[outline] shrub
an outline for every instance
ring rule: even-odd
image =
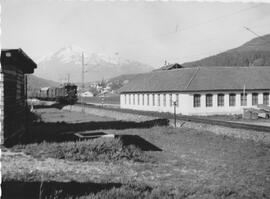
[[[99,138],[99,139],[88,140],[82,141],[72,142],[56,143],[52,143],[44,142],[39,144],[17,145],[12,148],[13,151],[22,151],[29,155],[38,158],[44,157],[48,157],[60,159],[65,159],[77,161],[114,161],[122,159],[137,161],[146,161],[150,160],[148,156],[141,150],[133,145],[124,146],[120,139]]]
[[[152,188],[144,184],[140,185],[136,183],[137,184],[127,184],[122,186],[118,188],[114,188],[107,190],[103,190],[94,194],[92,194],[86,195],[82,197],[78,197],[77,199],[87,198],[88,199],[130,199],[145,198],[149,198],[150,194],[151,194]]]

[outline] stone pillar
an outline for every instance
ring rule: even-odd
[[[205,108],[206,106],[206,94],[201,94],[201,108]]]
[[[259,93],[258,96],[258,104],[263,104],[263,93]]]
[[[224,107],[227,107],[225,108],[229,107],[229,95],[227,92],[224,96]]]
[[[236,95],[236,107],[241,107],[241,95],[242,94],[238,93]]]
[[[219,105],[217,104],[218,102],[218,94],[213,94],[213,108],[221,108],[217,106]]]
[[[252,93],[247,93],[247,107],[251,107],[252,105]]]

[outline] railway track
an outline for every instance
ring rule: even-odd
[[[260,131],[265,132],[269,132],[270,134],[270,126],[264,126],[260,125],[243,123],[239,122],[229,121],[220,120],[205,118],[200,117],[196,116],[189,116],[177,115],[175,120],[179,120],[187,122],[192,122],[205,124],[216,125],[225,127],[241,129],[250,130]],[[92,107],[104,109],[111,110],[124,113],[138,114],[147,116],[162,117],[160,118],[174,119],[174,115],[170,113],[151,112],[147,111],[143,111],[126,109],[120,109],[120,107],[107,107],[105,103],[103,106],[91,104],[83,104],[86,107]],[[83,105],[79,103],[78,103],[76,104],[79,105]]]

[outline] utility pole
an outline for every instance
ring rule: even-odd
[[[177,102],[175,101],[173,102],[174,108],[174,125],[176,129],[176,110]]]
[[[60,82],[60,84],[61,86],[63,82],[63,78],[61,77],[59,78]]]
[[[70,83],[70,73],[68,73],[67,76],[67,83]]]
[[[81,99],[82,111],[84,114],[85,110],[84,104],[83,100],[83,98],[82,93],[83,95],[85,85],[84,84],[84,75],[85,71],[84,66],[85,68],[84,59],[84,54],[82,51],[82,79],[81,94]]]

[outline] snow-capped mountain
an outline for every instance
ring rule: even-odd
[[[148,72],[154,69],[148,65],[137,62],[125,59],[119,56],[117,53],[112,55],[107,55],[100,53],[90,53],[79,47],[71,46],[67,46],[43,58],[38,61],[38,67],[35,72],[35,76],[36,75],[43,78],[52,80],[60,82],[61,81],[65,81],[69,73],[72,82],[80,82],[82,73],[82,52],[84,52],[84,60],[86,73],[85,74],[85,82],[93,81],[111,78],[123,74],[128,74]]]

